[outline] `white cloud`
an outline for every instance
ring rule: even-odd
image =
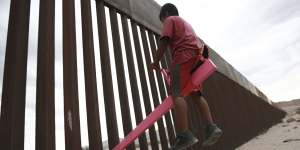
[[[274,101],[280,101],[285,100],[298,99],[299,97],[300,85],[299,87],[300,79],[300,75],[299,77],[300,72],[300,68],[299,67],[295,67],[290,70],[286,72],[284,76],[281,76],[283,77],[277,80],[277,81],[266,85],[264,88],[265,93],[269,95],[271,97],[273,97]],[[299,62],[297,65],[299,66],[300,64]]]

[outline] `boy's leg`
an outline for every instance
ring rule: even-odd
[[[197,143],[198,141],[198,139],[189,131],[188,126],[187,106],[187,104],[184,98],[182,97],[174,97],[173,95],[174,105],[175,103],[174,110],[174,118],[176,129],[176,137],[174,145],[172,145],[170,149],[173,150],[182,150],[187,148]]]
[[[171,146],[171,150],[181,150],[186,148],[198,142],[198,140],[188,129],[188,123],[187,108],[187,104],[185,100],[180,94],[181,89],[180,84],[180,65],[177,65],[172,69],[171,74],[171,78],[172,84],[171,82],[172,95],[174,102],[175,106],[174,107],[174,118],[176,130],[176,139],[174,145]]]
[[[187,105],[185,99],[182,97],[174,97],[173,95],[174,105],[175,103],[174,112],[174,116],[175,114],[174,119],[175,123],[177,132],[183,132],[187,130],[188,130],[188,122],[187,109]]]
[[[181,82],[180,73],[181,65],[178,64],[174,66],[171,71],[171,82],[172,95],[174,102],[175,105],[174,110],[175,115],[174,117],[175,125],[177,132],[182,132],[187,130],[188,128],[188,122],[187,109],[187,105],[185,99],[180,95],[181,87]]]
[[[205,119],[205,121],[207,124],[205,130],[205,134],[204,139],[202,145],[205,146],[210,146],[216,143],[223,133],[221,129],[215,124],[212,118],[211,112],[210,111],[209,106],[205,98],[203,97],[201,92],[199,91],[200,92],[196,92],[191,95],[193,100],[195,101],[199,110],[201,114],[201,117]]]
[[[198,108],[201,114],[201,117],[206,120],[204,121],[208,124],[213,124],[214,122],[212,118],[211,112],[208,104],[206,100],[202,95],[201,93],[197,92],[196,92],[192,94],[193,98],[191,98],[195,101]]]

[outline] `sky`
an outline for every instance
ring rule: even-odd
[[[155,0],[161,5],[170,2],[177,6],[181,17],[191,24],[198,35],[204,41],[231,64],[264,93],[274,102],[283,101],[300,98],[300,42],[300,1],[296,0],[203,0]]]
[[[296,0],[188,0],[155,0],[161,5],[167,2],[172,2],[178,7],[180,15],[193,26],[196,33],[203,40],[263,92],[274,102],[282,101],[300,98],[300,34],[300,1]],[[35,132],[35,92],[37,40],[38,13],[39,0],[31,0],[31,10],[29,42],[28,69],[27,80],[25,130],[25,149],[33,149]],[[63,109],[62,70],[62,42],[61,3],[56,2],[56,17],[55,32],[56,36],[55,45],[55,80],[56,126],[56,130],[58,150],[64,149]],[[7,29],[10,0],[0,0],[0,96],[2,92],[3,69],[6,44]],[[84,87],[83,71],[79,71],[78,77],[80,112],[82,141],[82,145],[88,145],[85,107],[85,99],[84,90],[80,90]],[[77,45],[78,64],[83,63],[82,56],[81,29],[80,17],[76,17],[76,25],[78,38]],[[100,76],[101,72],[100,60],[96,59],[96,63],[99,97],[103,96],[101,84],[102,80]],[[100,113],[101,126],[103,138],[107,137],[105,116],[104,113]],[[97,31],[94,32],[95,54],[96,58],[100,58]],[[80,0],[75,3],[77,10],[80,8]],[[77,65],[79,70],[83,70],[83,65]],[[103,101],[99,101],[99,106],[104,106]],[[93,8],[92,13],[95,18],[96,13]],[[80,16],[80,12],[76,10],[76,16]],[[116,82],[114,82],[114,88],[118,94],[116,87]],[[96,23],[94,22],[92,27],[96,28]],[[94,7],[94,0],[91,5]],[[112,65],[114,68],[114,62],[112,61]],[[120,108],[117,102],[117,108]],[[119,111],[117,116],[120,117]],[[110,50],[112,46],[110,43]]]

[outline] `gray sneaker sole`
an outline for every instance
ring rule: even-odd
[[[216,143],[222,135],[224,133],[220,130],[217,132],[213,133],[211,137],[210,137],[205,141],[202,143],[202,146],[207,147],[205,146],[210,146]]]
[[[182,150],[186,149],[190,147],[198,142],[198,139],[194,139],[194,140],[183,147],[177,148],[171,148],[168,150]]]

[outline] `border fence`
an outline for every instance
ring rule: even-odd
[[[92,17],[91,10],[91,0],[81,0],[81,16],[75,16],[75,0],[62,0],[63,20],[63,87],[65,146],[66,150],[82,150],[80,126],[78,88],[78,71],[84,71],[89,150],[103,150],[102,132],[107,132],[108,148],[111,149],[120,142],[120,130],[126,135],[154,109],[168,95],[165,82],[161,74],[154,72],[146,67],[151,61],[159,40],[160,23],[157,17],[160,7],[154,0],[95,0],[97,17]],[[274,106],[270,102],[260,91],[213,50],[210,49],[212,59],[218,67],[218,71],[205,82],[204,92],[212,111],[213,117],[225,133],[217,144],[209,148],[201,148],[200,143],[189,149],[231,150],[257,135],[266,128],[278,122],[285,116],[285,112]],[[7,150],[24,150],[26,86],[28,51],[30,0],[11,0],[3,77],[0,124],[0,149]],[[50,150],[56,149],[55,119],[55,21],[55,4],[59,1],[51,0],[40,0],[38,35],[38,47],[36,89],[36,114],[35,149]],[[166,150],[175,138],[175,129],[172,118],[172,112],[169,112],[137,140],[135,144],[130,145],[128,149],[156,150],[161,149]],[[83,62],[84,70],[77,70],[76,37],[75,18],[81,17],[82,23]],[[203,130],[203,122],[192,101],[188,100],[189,106],[189,120],[192,131],[201,139]],[[95,59],[101,60],[103,97],[99,98]],[[93,21],[97,22],[100,51],[100,58],[95,58],[94,37]],[[107,131],[101,130],[100,113],[105,113]],[[167,68],[170,63],[170,54],[166,54],[161,63],[162,67]],[[112,81],[117,79],[118,99],[114,98],[116,93]],[[117,111],[121,111],[121,120],[117,120]],[[114,69],[112,66],[111,53],[114,53]],[[99,101],[103,101],[105,106],[99,107]],[[116,76],[112,76],[112,71],[116,71]],[[116,103],[120,104],[120,109],[116,108]],[[113,48],[108,47],[111,41]],[[122,129],[119,128],[118,124],[122,124]],[[128,75],[129,81],[125,80]]]

